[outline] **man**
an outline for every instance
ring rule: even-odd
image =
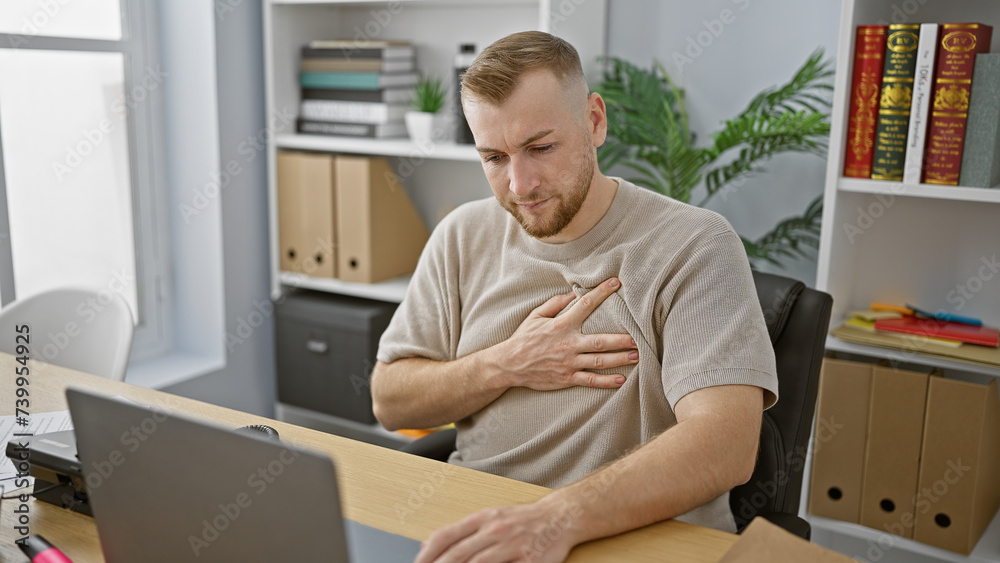
[[[432,233],[402,304],[382,338],[372,382],[375,413],[386,428],[429,427],[457,420],[457,449],[450,462],[557,489],[534,504],[487,509],[436,532],[426,541],[418,561],[562,561],[574,545],[673,517],[730,531],[735,529],[728,503],[728,490],[748,480],[755,464],[762,410],[777,401],[777,384],[773,354],[741,241],[724,219],[712,212],[688,206],[600,173],[595,150],[606,140],[606,109],[601,96],[588,90],[575,49],[566,42],[540,31],[507,36],[484,50],[462,79],[463,107],[495,199],[472,202],[453,211]]]

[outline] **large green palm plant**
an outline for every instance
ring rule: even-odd
[[[690,204],[693,190],[704,182],[705,195],[697,205],[702,206],[716,195],[753,173],[763,171],[762,165],[774,155],[786,152],[801,152],[824,156],[827,150],[832,64],[818,51],[811,55],[788,83],[762,91],[738,116],[724,122],[722,129],[712,134],[709,146],[698,147],[688,125],[688,113],[684,91],[671,81],[663,66],[657,63],[649,71],[617,58],[609,58],[603,81],[595,87],[605,100],[608,110],[608,140],[597,153],[603,170],[619,164],[638,174],[628,180]],[[771,231],[754,241],[742,238],[752,265],[764,261],[781,266],[780,259],[807,255],[818,246],[822,205],[821,195],[810,203],[801,215],[783,219]]]

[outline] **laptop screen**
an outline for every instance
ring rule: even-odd
[[[331,458],[267,439],[234,433],[215,424],[70,388],[67,394],[87,486],[105,557],[109,562],[244,561],[316,560],[346,562],[348,558],[334,465]]]

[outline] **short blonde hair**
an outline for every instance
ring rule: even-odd
[[[483,50],[464,74],[461,83],[461,93],[463,101],[470,96],[496,106],[502,105],[512,94],[521,76],[530,71],[542,69],[550,71],[558,78],[565,88],[574,83],[582,84],[586,94],[587,88],[579,56],[575,48],[565,40],[541,31],[527,31],[512,34],[495,42]]]

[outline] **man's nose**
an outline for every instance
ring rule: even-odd
[[[525,197],[531,194],[540,183],[537,172],[528,159],[517,157],[512,157],[510,163],[510,174],[509,191],[520,197]]]

